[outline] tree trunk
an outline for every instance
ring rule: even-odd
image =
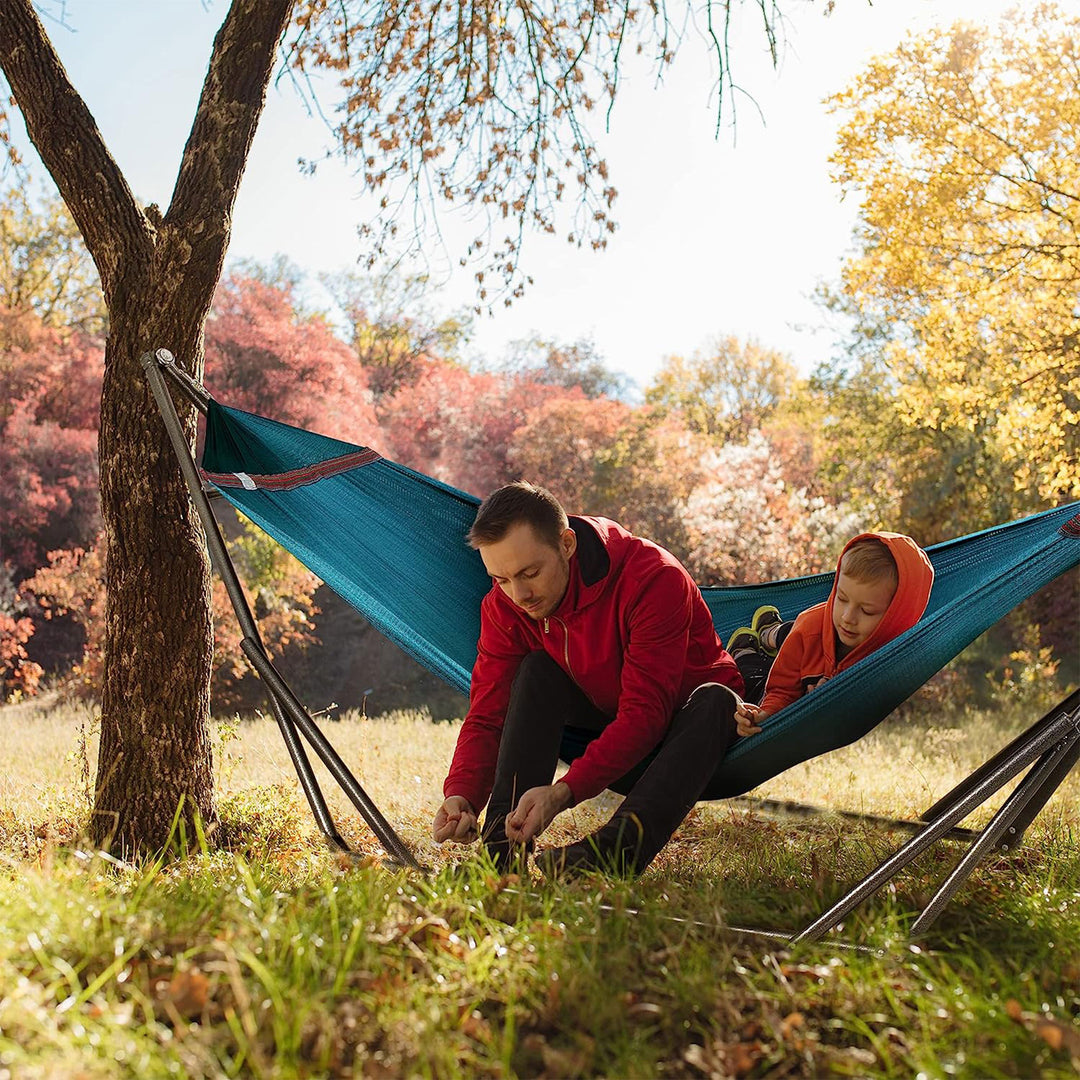
[[[101,500],[106,543],[106,639],[98,775],[91,833],[95,842],[125,851],[162,846],[181,800],[189,837],[192,816],[197,812],[207,828],[216,821],[209,725],[209,684],[214,635],[210,613],[210,575],[203,534],[138,359],[146,350],[164,345],[201,373],[202,361],[192,329],[201,326],[201,317],[192,312],[152,313],[162,288],[146,274],[142,297],[135,296],[120,308],[111,308],[99,441]],[[190,436],[194,433],[194,409],[185,405],[179,408]]]
[[[212,639],[209,569],[202,532],[138,360],[145,352],[165,346],[199,379],[203,368],[203,328],[229,240],[232,208],[263,103],[276,52],[294,0],[234,0],[216,37],[204,86],[168,213],[139,208],[86,107],[70,82],[29,0],[1,0],[0,5],[0,62],[33,142],[79,226],[99,272],[110,318],[99,443],[107,586],[105,664],[98,777],[91,837],[126,852],[158,848],[165,842],[178,808],[189,826],[196,812],[209,825],[215,821],[209,724],[209,686]],[[190,437],[194,436],[194,410],[180,407]]]

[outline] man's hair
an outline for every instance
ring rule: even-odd
[[[561,535],[569,527],[566,512],[553,494],[545,488],[520,480],[498,488],[483,501],[466,538],[471,547],[476,548],[502,540],[513,526],[522,523],[529,524],[540,539],[554,547],[558,547]]]
[[[839,570],[852,578],[863,583],[888,580],[894,593],[899,583],[898,568],[894,557],[885,544],[880,540],[868,538],[856,542],[850,546],[841,558]]]

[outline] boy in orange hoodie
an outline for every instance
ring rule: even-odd
[[[760,732],[760,722],[916,624],[926,609],[934,576],[929,558],[911,538],[902,534],[882,532],[860,534],[844,546],[829,599],[802,612],[790,627],[769,672],[761,705],[744,702],[735,710],[738,734],[746,736]],[[782,630],[779,624],[769,630]]]

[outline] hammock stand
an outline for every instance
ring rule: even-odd
[[[141,360],[192,499],[204,527],[212,565],[224,583],[242,631],[241,648],[264,683],[270,704],[318,827],[332,847],[351,856],[357,855],[338,831],[299,735],[305,738],[380,841],[392,863],[418,870],[426,870],[379,810],[270,660],[226,545],[162,372],[168,372],[173,384],[188,401],[205,414],[210,397],[200,385],[176,367],[172,354],[161,348],[153,354],[146,354]]]
[[[968,841],[969,847],[909,929],[913,937],[924,933],[981,860],[991,851],[1015,851],[1033,820],[1080,759],[1080,693],[1070,695],[961,782],[913,822],[840,811],[842,817],[910,831],[915,835],[799,933],[787,936],[796,942],[816,940],[837,926],[855,908],[937,841],[948,838]],[[300,737],[305,738],[377,837],[394,865],[426,871],[376,806],[269,659],[210,503],[214,488],[204,486],[168,386],[206,415],[213,401],[204,388],[178,366],[169,350],[159,349],[140,359],[193,501],[205,529],[211,561],[224,582],[243,633],[242,649],[264,682],[271,707],[319,829],[334,849],[356,855],[338,832]],[[959,829],[960,822],[1026,769],[1027,774],[982,830]],[[739,802],[788,813],[838,813],[798,804],[740,798]],[[1068,522],[1070,536],[1080,536],[1080,515]],[[828,686],[817,696],[824,699]],[[446,671],[434,671],[447,679]]]

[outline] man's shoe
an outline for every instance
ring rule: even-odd
[[[639,872],[639,862],[644,834],[643,826],[635,813],[623,816],[617,815],[599,830],[577,842],[564,847],[547,849],[535,856],[536,863],[545,876],[552,880],[590,871],[603,871],[621,876],[632,876]]]
[[[733,657],[739,652],[756,651],[760,649],[760,644],[758,634],[753,628],[744,626],[735,630],[727,642],[726,649]]]
[[[757,636],[760,648],[769,656],[775,656],[778,650],[771,642],[771,636],[767,631],[772,627],[781,625],[782,621],[779,611],[774,605],[763,605],[754,612],[751,623],[751,629]]]

